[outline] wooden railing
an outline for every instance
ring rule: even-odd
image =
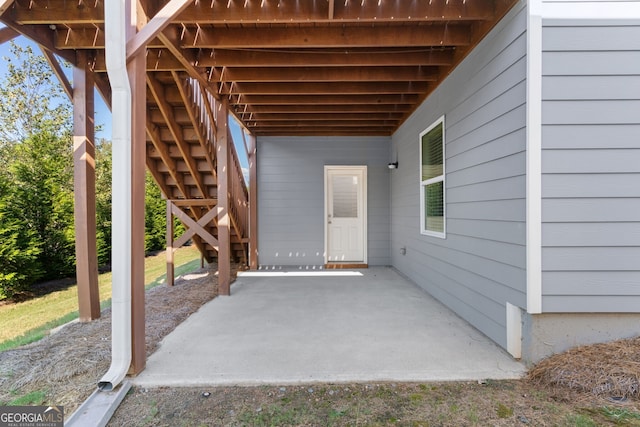
[[[249,213],[248,204],[248,191],[245,182],[242,170],[231,132],[228,130],[228,148],[231,155],[229,159],[229,208],[232,213],[232,220],[235,219],[238,223],[237,228],[242,230],[242,234],[238,234],[241,239],[248,238],[248,229],[249,231],[248,220]]]
[[[247,260],[246,243],[248,239],[248,233],[249,227],[248,223],[249,209],[248,192],[231,132],[228,128],[226,142],[229,159],[228,180],[229,215],[231,220],[231,224],[238,238],[245,248],[245,263]],[[218,126],[215,119],[217,108],[224,108],[210,93],[202,89],[199,82],[189,77],[188,84],[188,92],[201,125],[201,131],[209,143],[207,149],[215,165],[217,164],[216,152],[219,144],[217,137]]]

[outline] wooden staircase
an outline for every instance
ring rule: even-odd
[[[231,133],[227,125],[226,106],[201,87],[198,81],[181,72],[147,72],[147,166],[168,201],[168,218],[178,217],[189,231],[182,239],[177,239],[174,248],[178,247],[191,237],[207,261],[212,263],[217,257],[218,220],[217,207],[220,196],[218,192],[218,154],[222,149],[226,149],[228,159],[226,171],[227,175],[227,191],[230,228],[230,255],[233,262],[248,264],[248,193]]]

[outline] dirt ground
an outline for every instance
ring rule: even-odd
[[[516,381],[413,383],[327,384],[288,385],[284,386],[132,389],[110,422],[110,426],[493,426],[596,426],[611,425],[640,426],[640,407],[638,379],[640,375],[640,339],[623,343],[600,346],[561,355],[537,366],[529,378]],[[14,402],[19,398],[23,404],[65,405],[66,418],[94,391],[99,378],[108,370],[110,355],[110,313],[107,309],[100,320],[85,324],[72,324],[36,343],[0,354],[0,402]],[[146,293],[146,343],[148,355],[154,352],[162,338],[202,305],[217,295],[215,266],[180,278],[174,287],[159,286]]]

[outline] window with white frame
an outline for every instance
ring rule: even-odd
[[[443,238],[446,238],[445,192],[445,137],[444,132],[445,126],[444,115],[420,134],[420,155],[421,161],[420,170],[421,182],[420,186],[421,208],[421,233],[427,235]]]

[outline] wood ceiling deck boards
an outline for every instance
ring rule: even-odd
[[[206,85],[217,98],[226,98],[233,113],[253,135],[361,135],[391,135],[511,7],[517,0],[195,0],[148,46],[147,61],[153,108],[153,125],[174,136],[178,147],[182,145],[177,129],[166,121],[179,120],[186,124],[189,120],[187,109],[175,110],[185,101],[170,73],[186,73]],[[15,0],[1,18],[13,29],[29,36],[73,63],[76,50],[87,50],[93,58],[93,69],[101,75],[106,71],[104,56],[104,0]],[[150,18],[166,5],[167,0],[140,0],[141,7]],[[165,123],[160,127],[159,115],[170,107],[177,113],[163,118]],[[205,184],[196,182],[199,191],[206,191]]]

